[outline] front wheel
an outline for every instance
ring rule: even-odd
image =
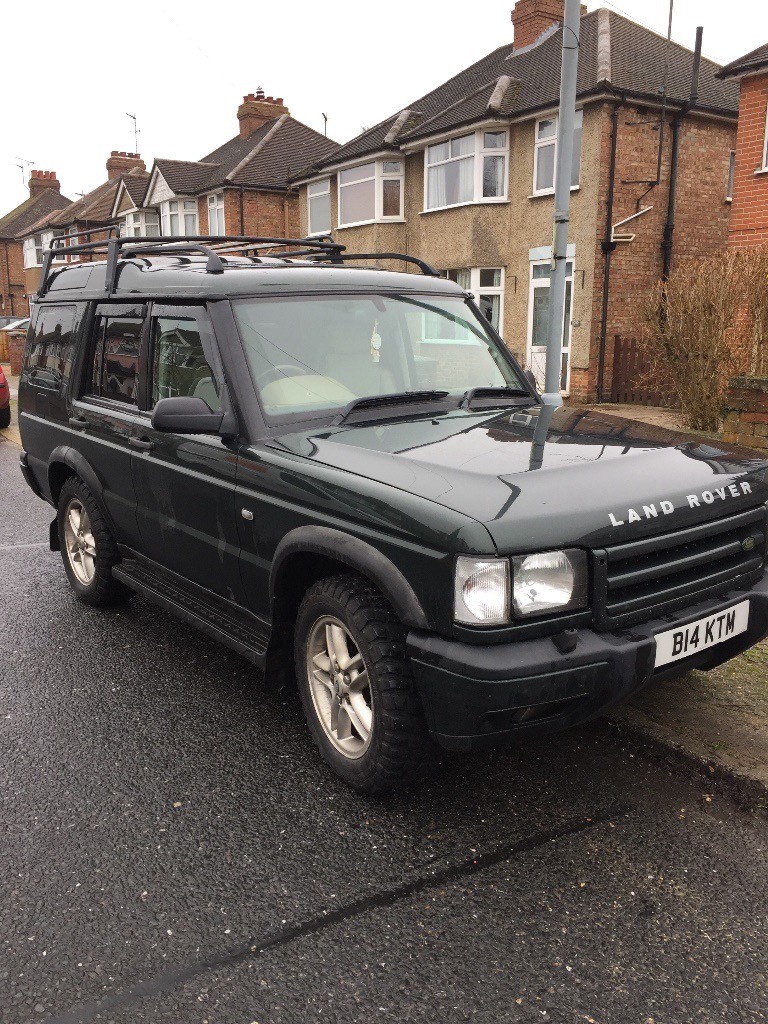
[[[368,581],[353,575],[343,575],[319,581],[306,593],[298,614],[295,633],[295,661],[301,699],[308,725],[323,758],[332,766],[338,775],[359,792],[374,793],[397,787],[422,775],[434,751],[405,649],[405,630],[382,595]]]

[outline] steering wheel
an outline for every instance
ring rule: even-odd
[[[261,390],[269,384],[283,377],[291,377],[295,376],[308,375],[312,373],[310,369],[294,364],[278,364],[271,367],[258,376],[256,383]]]

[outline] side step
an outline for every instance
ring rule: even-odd
[[[246,611],[218,598],[191,592],[191,588],[181,585],[175,575],[156,570],[129,558],[112,567],[112,576],[153,603],[176,615],[212,638],[231,648],[263,669],[265,665],[269,634],[266,624]]]

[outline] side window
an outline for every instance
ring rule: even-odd
[[[143,319],[137,316],[99,316],[97,320],[95,335],[96,340],[92,391],[106,398],[132,405],[137,405],[138,371]]]
[[[214,373],[206,359],[201,338],[200,320],[190,317],[157,316],[153,321],[152,334],[152,386],[150,403],[152,407],[162,398],[181,396],[201,397],[212,411],[218,411],[221,407],[218,384]]]
[[[69,378],[74,354],[74,328],[76,307],[71,305],[59,306],[42,305],[38,307],[34,325],[28,341],[26,368],[31,381],[40,386],[58,390],[62,383]]]

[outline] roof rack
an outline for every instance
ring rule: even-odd
[[[314,262],[327,262],[341,264],[348,260],[368,260],[379,259],[398,260],[416,265],[426,276],[439,276],[438,272],[426,262],[413,256],[396,253],[346,253],[344,245],[335,241],[329,236],[317,236],[310,238],[211,235],[181,236],[122,236],[111,226],[79,232],[78,237],[106,231],[108,236],[99,240],[67,244],[68,236],[55,237],[43,258],[38,298],[46,294],[49,286],[53,260],[61,255],[102,254],[106,259],[105,294],[110,295],[115,291],[119,261],[137,256],[189,254],[207,255],[206,273],[222,274],[226,267],[227,255],[237,253],[257,259],[261,256],[270,255],[287,260],[305,258]]]

